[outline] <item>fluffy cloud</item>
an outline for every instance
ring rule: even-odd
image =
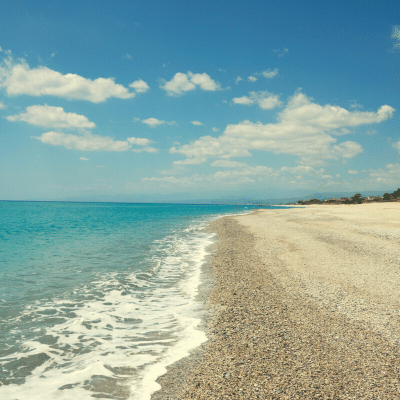
[[[353,174],[354,175],[358,174],[358,171],[356,170],[348,170],[348,174]]]
[[[191,82],[190,82],[186,74],[182,73],[176,73],[173,79],[172,80],[165,83],[164,86],[159,86],[166,91],[168,95],[172,96],[176,95],[180,95],[188,91],[194,90],[197,87]]]
[[[216,167],[235,168],[242,167],[246,167],[247,165],[246,163],[228,160],[226,159],[222,160],[217,160],[211,163],[210,165]]]
[[[131,147],[127,141],[116,141],[110,137],[106,137],[90,134],[92,133],[86,133],[80,137],[79,135],[60,133],[52,131],[44,133],[38,137],[31,137],[47,144],[64,147],[67,149],[86,151],[125,151],[130,149]]]
[[[153,147],[145,147],[140,149],[134,148],[133,147],[132,152],[139,153],[143,152],[154,153],[158,153],[158,149],[157,149]]]
[[[54,96],[71,100],[86,100],[95,103],[102,102],[111,97],[125,99],[132,98],[136,95],[122,85],[116,84],[112,78],[98,78],[94,80],[88,79],[75,74],[69,73],[64,75],[59,72],[55,71],[43,66],[31,69],[25,62],[17,64],[13,64],[11,59],[4,60],[5,67],[2,67],[1,73],[2,77],[1,82],[1,86],[5,87],[8,95],[23,95],[38,96],[47,95]]]
[[[396,41],[394,45],[393,44],[393,48],[398,49],[400,49],[400,25],[396,25],[398,26],[393,26],[393,28],[391,38],[395,40]]]
[[[398,141],[394,143],[393,142],[392,147],[398,151],[400,154],[400,141]]]
[[[285,48],[281,48],[283,49],[274,49],[273,52],[277,53],[280,58],[284,56],[284,55],[288,53],[289,49]]]
[[[365,181],[366,184],[372,184],[373,187],[376,187],[376,183],[384,185],[385,191],[389,187],[399,187],[398,183],[400,179],[400,163],[394,164],[386,164],[385,168],[381,168],[376,170],[369,170],[369,177]],[[367,171],[362,171],[365,172]]]
[[[259,92],[250,92],[248,96],[244,96],[236,98],[232,100],[234,104],[251,105],[258,104],[261,109],[269,110],[282,105],[282,103],[279,99],[279,95],[274,95],[266,91],[261,91]]]
[[[31,137],[38,140],[45,144],[56,146],[61,146],[67,149],[85,151],[105,151],[118,152],[130,150],[137,153],[143,152],[155,153],[159,150],[149,145],[155,142],[145,138],[130,137],[125,140],[114,140],[113,138],[96,135],[94,135],[89,132],[85,132],[81,135],[69,134],[51,131],[44,133],[38,137]],[[88,160],[81,156],[80,160]],[[139,148],[132,148],[132,146],[139,146]]]
[[[377,112],[369,112],[355,111],[351,112],[341,107],[328,105],[323,106],[313,103],[303,93],[297,93],[290,101],[285,109],[278,115],[282,122],[304,126],[308,126],[326,131],[340,128],[348,126],[356,126],[366,124],[378,123],[390,118],[395,110],[391,107],[387,105],[382,106]]]
[[[5,109],[6,107],[2,101],[0,101],[0,109]]]
[[[128,86],[132,88],[137,92],[135,93],[143,93],[148,91],[149,89],[149,88],[148,84],[144,81],[140,79],[136,81],[135,81]]]
[[[387,105],[381,106],[377,112],[364,112],[356,111],[350,112],[340,107],[328,105],[322,106],[314,103],[302,93],[296,93],[289,101],[285,109],[278,114],[278,122],[266,124],[244,121],[237,124],[228,125],[223,134],[219,137],[205,136],[191,143],[171,148],[170,153],[186,155],[187,160],[201,161],[210,157],[217,158],[243,157],[251,155],[250,150],[256,150],[271,151],[277,154],[281,153],[307,157],[307,162],[313,159],[329,159],[352,158],[361,153],[363,148],[357,143],[352,141],[347,141],[337,144],[337,140],[328,133],[347,126],[356,126],[364,124],[379,123],[393,116],[394,109]]]
[[[152,128],[154,128],[160,125],[166,124],[169,125],[177,125],[175,121],[170,121],[158,120],[158,119],[153,117],[141,120],[141,119],[135,117],[134,119],[135,121],[139,121],[151,127]]]
[[[247,78],[248,80],[249,81],[254,83],[255,82],[261,77],[263,77],[267,79],[271,79],[277,76],[279,71],[277,68],[273,70],[270,70],[270,69],[259,72],[253,74]]]
[[[165,82],[165,84],[159,87],[166,91],[169,96],[178,96],[183,94],[186,92],[194,90],[198,87],[205,91],[214,91],[220,89],[220,84],[211,79],[209,75],[205,73],[201,74],[194,74],[189,71],[187,74],[178,72],[174,76],[170,81]]]
[[[192,124],[198,126],[204,125],[199,121],[191,121]]]
[[[157,118],[150,118],[142,120],[142,123],[146,124],[151,127],[153,128],[159,125],[161,125],[165,123],[165,121],[156,119]]]
[[[249,105],[255,104],[254,103],[254,101],[250,98],[246,96],[241,96],[243,97],[233,98],[233,100],[234,104]]]
[[[318,170],[314,169],[312,166],[298,165],[300,166],[292,167],[288,167],[284,166],[279,170],[283,173],[300,174],[304,175],[322,174],[326,171],[322,168]]]
[[[192,157],[194,158],[189,158],[185,160],[181,160],[175,161],[172,163],[176,166],[177,164],[178,166],[187,165],[199,165],[207,161],[207,159],[206,157],[200,158],[202,157]]]
[[[45,105],[44,106],[38,105],[26,107],[26,112],[6,117],[7,121],[23,121],[33,125],[44,126],[42,127],[50,128],[85,129],[91,129],[96,126],[93,122],[89,121],[85,116],[74,113],[66,113],[62,107],[56,107]]]
[[[142,138],[130,137],[131,138],[127,138],[128,143],[133,144],[131,145],[147,146],[155,142],[151,140],[146,138]]]
[[[215,91],[217,90],[221,87],[218,83],[211,79],[209,75],[205,73],[201,74],[193,74],[189,71],[188,76],[192,83],[198,86],[203,90],[208,91]]]
[[[277,68],[273,70],[270,70],[262,71],[261,74],[264,78],[269,79],[271,79],[277,76],[279,71]]]
[[[235,80],[235,81],[236,86],[239,82],[243,80],[239,75]]]
[[[159,149],[149,146],[155,142],[151,140],[146,138],[142,138],[130,137],[131,138],[127,138],[127,142],[132,145],[141,146],[145,146],[142,148],[133,148],[132,151],[138,153],[142,152],[157,153]]]

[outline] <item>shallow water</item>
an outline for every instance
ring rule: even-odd
[[[209,221],[222,215],[247,212],[250,208],[233,206],[155,205],[100,203],[0,202],[0,399],[86,399],[101,398],[146,400],[157,389],[156,378],[166,371],[164,367],[185,356],[189,350],[206,340],[204,333],[198,329],[200,304],[196,299],[202,266],[207,258],[209,245],[214,242],[214,235],[203,229]]]

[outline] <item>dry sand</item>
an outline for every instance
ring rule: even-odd
[[[162,390],[154,394],[152,399],[339,399],[400,399],[400,203],[380,203],[376,204],[316,206],[286,209],[261,210],[245,216],[225,217],[213,223],[211,228],[220,237],[209,266],[212,270],[213,284],[207,296],[207,305],[211,312],[206,321],[206,329],[209,340],[191,356],[171,366],[168,373],[159,379]]]

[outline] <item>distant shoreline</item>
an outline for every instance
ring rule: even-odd
[[[291,204],[305,205],[316,204],[331,204],[335,205],[342,204],[360,204],[365,203],[388,202],[396,202],[400,201],[400,188],[392,193],[386,193],[382,196],[367,196],[363,197],[360,192],[351,197],[331,198],[324,199],[322,200],[315,198],[308,200],[298,200],[297,203],[288,203]]]

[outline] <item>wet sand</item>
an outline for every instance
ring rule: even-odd
[[[226,217],[214,222],[210,228],[219,235],[209,266],[205,267],[205,272],[212,282],[205,291],[209,313],[204,325],[209,340],[190,356],[171,366],[167,374],[159,378],[162,389],[153,395],[152,400],[185,399],[395,399],[400,398],[400,203],[378,203],[378,204],[315,206],[278,210],[261,210],[245,216]]]

